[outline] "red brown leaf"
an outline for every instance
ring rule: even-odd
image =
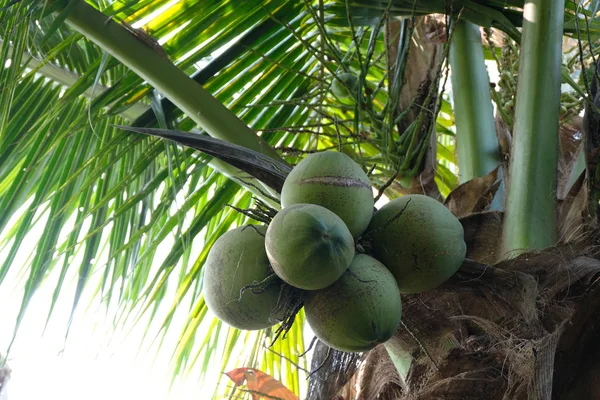
[[[258,400],[261,398],[268,399],[291,400],[300,400],[297,396],[280,382],[269,375],[263,372],[253,368],[246,368],[237,368],[225,373],[233,382],[236,387],[242,385],[246,382],[247,389],[251,392],[253,400]]]

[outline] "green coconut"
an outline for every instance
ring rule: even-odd
[[[354,74],[350,73],[343,73],[338,75],[338,77],[333,79],[331,89],[335,96],[339,98],[344,99],[356,97],[356,94],[358,82],[358,78]]]
[[[330,285],[338,279],[349,266],[354,256],[355,251],[353,237],[344,223],[337,215],[323,207],[312,204],[297,204],[285,208],[273,218],[267,230],[265,243],[267,255],[275,272],[282,280],[295,287],[307,290],[314,290],[321,289]]]
[[[205,301],[209,309],[222,321],[236,328],[248,330],[254,330],[266,328],[275,325],[278,321],[271,315],[278,303],[281,281],[270,286],[264,291],[257,295],[250,289],[244,290],[240,298],[240,290],[246,286],[263,280],[272,274],[265,248],[265,240],[266,226],[248,225],[231,230],[222,235],[214,244],[210,250],[204,266],[204,275],[203,288]]]
[[[372,255],[388,267],[395,277],[402,293],[418,293],[432,289],[440,285],[456,273],[464,261],[466,250],[463,227],[457,218],[439,202],[429,197],[421,195],[405,195],[390,202],[375,213],[365,236],[370,241]]]
[[[312,330],[319,339],[331,347],[341,351],[350,352],[362,352],[367,351],[391,338],[400,323],[402,309],[400,293],[394,277],[384,265],[374,258],[364,254],[357,254],[349,267],[348,272],[332,285],[322,290],[311,292],[305,304],[305,312],[306,318]]]
[[[314,153],[306,157],[293,169],[284,182],[281,195],[281,203],[284,208],[294,204],[305,203],[315,204],[325,207],[339,216],[344,222],[352,234],[356,238],[363,233],[368,226],[373,214],[374,202],[372,188],[369,178],[359,165],[344,153],[332,151]]]

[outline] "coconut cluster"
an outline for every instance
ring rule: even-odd
[[[420,195],[407,195],[391,201],[375,212],[372,187],[368,177],[359,165],[342,152],[323,152],[309,155],[294,168],[283,185],[281,196],[282,210],[275,215],[268,226],[249,225],[232,230],[221,236],[211,248],[205,265],[204,290],[206,304],[222,321],[241,329],[261,329],[275,324],[281,320],[277,307],[282,286],[286,284],[305,291],[304,309],[307,321],[319,339],[335,349],[350,352],[366,351],[391,338],[400,323],[402,310],[401,293],[419,293],[439,286],[454,274],[462,264],[466,251],[462,225],[443,205],[431,198]]]

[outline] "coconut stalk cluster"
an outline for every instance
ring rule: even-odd
[[[205,265],[204,294],[207,305],[219,319],[236,328],[250,330],[270,327],[286,319],[282,296],[286,288],[294,288],[301,293],[307,321],[318,338],[331,347],[345,352],[365,352],[391,338],[400,323],[402,312],[401,293],[420,293],[437,287],[453,275],[462,264],[466,251],[462,225],[454,215],[439,202],[423,195],[406,195],[391,201],[380,209],[375,211],[372,184],[359,164],[343,153],[330,151],[309,155],[294,168],[283,185],[281,196],[282,210],[275,215],[268,225],[247,225],[231,230],[220,237],[211,248]]]

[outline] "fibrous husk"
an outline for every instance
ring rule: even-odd
[[[501,255],[501,240],[503,225],[503,212],[484,212],[474,214],[461,218],[460,221],[463,226],[467,251],[466,258],[486,264],[493,264],[499,260]]]
[[[388,345],[388,349],[398,347],[412,356],[413,361],[406,379],[394,388],[399,391],[389,399],[574,399],[600,399],[600,383],[597,376],[600,371],[600,324],[594,324],[600,317],[600,229],[590,221],[585,204],[587,200],[587,184],[580,178],[560,205],[558,218],[563,242],[553,247],[523,254],[516,258],[502,261],[501,245],[503,212],[492,211],[476,213],[460,218],[465,232],[468,259],[454,277],[435,290],[420,294],[403,296],[403,322]],[[355,376],[353,394],[339,399],[354,400],[362,389],[373,395],[374,380],[358,382]],[[364,369],[375,369],[380,361],[373,362]]]
[[[400,327],[393,340],[412,354],[414,359],[406,382],[406,390],[398,399],[533,399],[570,398],[587,399],[593,391],[594,380],[582,380],[574,370],[580,364],[581,374],[589,374],[589,370],[597,370],[597,359],[589,356],[589,351],[595,352],[600,333],[590,322],[600,303],[600,290],[597,284],[600,273],[599,249],[596,234],[589,234],[585,240],[523,255],[491,266],[468,261],[452,279],[437,290],[403,298],[405,327]],[[447,346],[448,337],[453,338],[453,346]],[[564,395],[552,395],[553,391]]]
[[[597,399],[600,386],[595,374],[600,371],[597,355],[600,355],[600,327],[591,322],[600,320],[600,231],[589,228],[577,241],[530,253],[490,265],[468,259],[456,275],[438,289],[417,295],[403,295],[403,322],[390,342],[412,355],[413,361],[406,379],[393,386],[395,393],[389,399]],[[375,398],[377,379],[359,381],[358,374],[351,384],[356,387],[354,395],[338,399],[357,399],[362,390]],[[369,366],[370,352],[364,369],[370,371],[383,362],[381,355]],[[396,374],[385,373],[386,379],[400,379]],[[480,231],[481,235],[490,236],[488,232]]]
[[[372,399],[385,400],[392,400],[397,399],[402,392],[402,381],[388,353],[383,345],[379,345],[368,353],[354,378],[357,390],[356,400],[368,400]]]

